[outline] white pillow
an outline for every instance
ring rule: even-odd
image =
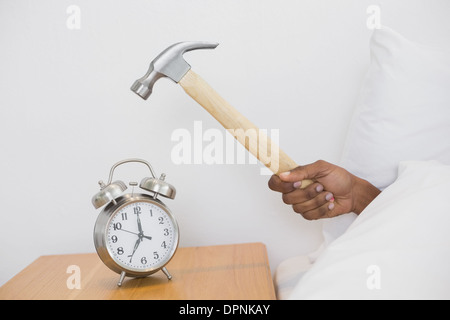
[[[292,292],[290,299],[450,299],[450,207],[448,199],[450,192],[450,167],[433,161],[425,162],[405,162],[400,165],[398,179],[378,196],[357,218],[344,234],[328,246],[310,269],[301,279]]]
[[[438,160],[445,164],[450,164],[450,51],[426,46],[408,40],[391,29],[385,27],[373,32],[370,44],[371,62],[368,73],[361,89],[360,96],[349,131],[344,149],[341,165],[354,174],[369,181],[381,190],[396,180],[399,161],[409,160]]]
[[[438,160],[445,164],[450,164],[450,52],[443,49],[426,46],[410,41],[391,29],[384,27],[374,30],[370,43],[371,63],[362,87],[353,118],[349,130],[340,165],[359,177],[367,180],[382,190],[392,183],[397,177],[398,162],[402,161],[415,160]],[[357,216],[350,214],[323,221],[323,232],[326,245],[341,235]]]

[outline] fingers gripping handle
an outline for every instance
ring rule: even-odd
[[[272,141],[265,133],[261,131],[252,123],[227,102],[197,74],[190,69],[183,78],[179,82],[187,94],[200,104],[208,112],[226,129],[254,156],[275,174],[277,174],[291,170],[298,165]],[[303,180],[301,189],[312,183],[312,180]],[[255,137],[258,142],[251,141],[250,137]]]

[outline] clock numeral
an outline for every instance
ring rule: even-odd
[[[159,256],[158,252],[154,251],[156,252],[153,252],[153,256],[156,261],[159,257]]]
[[[153,217],[152,209],[150,209],[150,217]]]
[[[117,249],[117,253],[118,255],[122,255],[124,252],[123,247],[118,247]]]
[[[163,217],[159,217],[158,220],[159,220],[159,224],[164,224],[164,218]]]
[[[122,228],[122,226],[120,222],[115,223],[113,224],[113,228],[116,232],[116,230],[121,230]]]
[[[134,214],[140,214],[141,212],[141,207],[137,206],[133,208]]]
[[[169,235],[169,231],[168,228],[165,228],[164,231],[164,236],[168,236]]]
[[[147,265],[147,261],[146,257],[142,257],[140,261],[141,261],[141,263],[145,265],[146,263]]]
[[[115,243],[118,241],[118,237],[115,235],[114,234],[111,238],[112,242]]]
[[[123,212],[122,214],[121,212],[122,221],[127,220],[127,212]]]
[[[166,249],[167,247],[166,243],[165,242],[164,240],[161,245],[162,248]]]

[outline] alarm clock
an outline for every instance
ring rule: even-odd
[[[162,196],[169,199],[175,199],[176,189],[165,181],[165,173],[157,179],[151,166],[147,161],[140,159],[125,159],[113,165],[110,171],[108,182],[99,181],[100,191],[93,196],[92,201],[93,206],[97,209],[105,206],[99,214],[94,227],[94,243],[98,255],[105,265],[120,275],[117,285],[121,286],[125,277],[145,277],[161,270],[170,281],[172,277],[165,266],[171,259],[177,250],[179,239],[179,228],[175,218],[169,209],[158,197]],[[127,188],[126,184],[119,180],[113,181],[114,170],[119,166],[131,162],[140,163],[146,165],[152,175],[142,179],[138,187],[146,193],[135,193],[134,188],[139,183],[132,181],[128,184],[133,187],[131,193],[124,193]]]

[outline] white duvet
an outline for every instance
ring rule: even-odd
[[[397,180],[383,191],[356,219],[345,233],[329,245],[318,258],[311,268],[300,280],[291,292],[289,299],[450,299],[450,167],[433,161],[425,162],[401,162],[399,168],[399,174]]]

